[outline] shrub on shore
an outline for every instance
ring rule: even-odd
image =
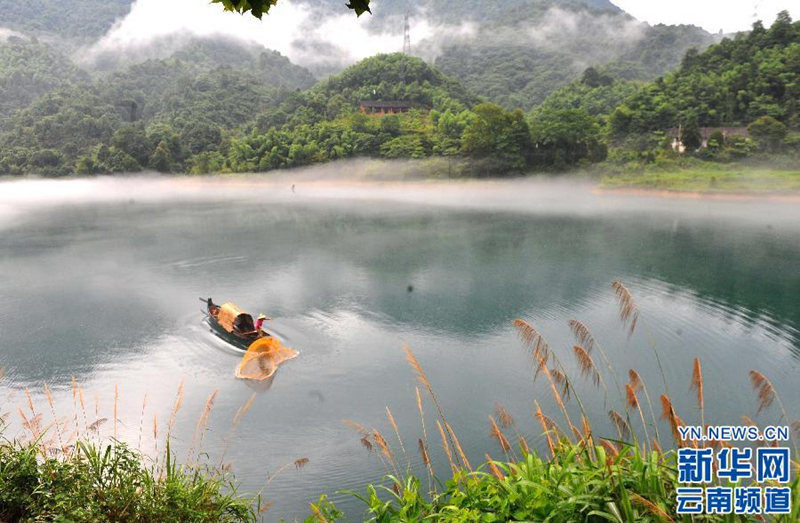
[[[137,451],[120,442],[102,446],[79,441],[66,455],[48,456],[36,442],[5,442],[0,445],[0,520],[5,522],[26,521],[106,521],[131,522],[198,521],[247,522],[257,520],[253,500],[237,496],[234,484],[223,474],[210,470],[191,470],[176,464],[168,448],[166,452],[167,462],[160,471],[146,465],[145,458]]]

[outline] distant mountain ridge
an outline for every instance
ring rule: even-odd
[[[589,66],[610,65],[614,75],[627,79],[649,81],[677,67],[686,51],[693,47],[702,50],[718,39],[699,27],[684,25],[674,26],[660,25],[652,26],[636,20],[608,0],[508,0],[503,2],[430,0],[399,0],[376,3],[368,27],[375,33],[400,33],[405,13],[411,17],[412,53],[432,61],[445,73],[459,80],[472,91],[507,107],[517,107],[528,110],[542,102],[550,92],[576,78]],[[301,0],[305,4],[318,11],[321,18],[341,13],[339,0]],[[432,38],[418,40],[414,32],[415,24],[423,19],[436,28]],[[452,29],[467,28],[465,33]]]
[[[617,78],[645,81],[654,79],[677,67],[686,51],[691,48],[703,49],[715,41],[715,37],[695,26],[652,26],[635,20],[608,0],[508,0],[500,3],[481,0],[397,0],[374,3],[372,15],[364,15],[369,30],[378,34],[402,32],[402,19],[407,12],[412,17],[412,54],[424,57],[445,74],[459,81],[468,91],[509,108],[520,108],[527,112],[537,106],[554,90],[578,78],[588,66],[604,66],[605,72]],[[93,68],[108,71],[121,70],[148,59],[161,59],[171,56],[184,62],[210,68],[228,65],[238,70],[246,70],[270,86],[288,89],[310,87],[315,81],[311,74],[279,54],[267,51],[258,45],[217,38],[202,39],[176,35],[156,40],[144,48],[123,52],[108,48],[95,57]],[[132,0],[64,0],[60,2],[20,2],[0,0],[0,25],[35,35],[48,35],[78,42],[78,47],[96,40],[130,11]],[[353,16],[338,0],[295,0],[309,7],[314,17]],[[423,17],[429,26],[434,27],[433,36],[416,41],[413,28]],[[31,90],[38,95],[58,86],[58,82],[51,81]],[[470,29],[462,33],[451,34],[441,28],[460,27],[466,24]],[[325,53],[325,41],[303,41]],[[6,103],[5,116],[17,107]],[[279,17],[282,13],[278,10],[268,16]],[[238,16],[220,11],[219,16]]]

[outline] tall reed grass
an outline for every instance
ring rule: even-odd
[[[417,439],[420,458],[430,479],[427,490],[408,465],[401,475],[388,441],[376,438],[378,429],[369,430],[356,423],[364,448],[380,447],[386,466],[386,479],[381,485],[367,485],[365,494],[350,493],[366,504],[366,519],[377,521],[653,521],[763,521],[765,517],[738,515],[707,515],[697,519],[677,517],[675,491],[678,484],[676,449],[686,445],[696,447],[730,445],[722,441],[682,441],[678,429],[685,425],[665,387],[667,382],[656,347],[652,345],[665,389],[659,396],[661,409],[659,422],[645,382],[635,368],[619,373],[586,324],[570,319],[569,326],[578,343],[562,355],[574,355],[580,378],[607,394],[610,378],[620,393],[621,409],[608,409],[608,417],[618,436],[614,439],[597,437],[582,403],[579,390],[554,349],[534,325],[520,317],[512,322],[533,363],[533,380],[545,379],[545,389],[552,395],[563,425],[543,411],[537,398],[533,398],[534,418],[541,428],[535,451],[531,449],[512,415],[499,404],[488,418],[489,433],[506,460],[495,461],[484,451],[485,463],[473,470],[419,361],[409,347],[404,348],[407,360],[435,408],[437,426],[448,470],[437,470],[427,445],[426,418],[418,387],[415,398],[424,438]],[[645,323],[632,291],[619,280],[611,284],[619,306],[619,319],[628,337]],[[790,424],[788,414],[773,383],[759,371],[751,370],[749,375],[760,413],[777,403],[783,423]],[[694,394],[699,416],[694,425],[706,426],[705,382],[700,359],[694,358],[686,389]],[[346,517],[325,495],[312,505],[308,521],[335,521]],[[800,521],[800,481],[796,473],[792,484],[792,514],[773,517],[773,521],[788,522]],[[668,426],[672,441],[662,441],[659,431],[660,422]],[[790,423],[795,433],[791,438],[800,437],[800,419]],[[604,364],[598,366],[591,352],[597,350]],[[393,419],[389,420],[400,444],[400,432]],[[795,447],[793,467],[800,471]],[[580,414],[580,428],[572,422]],[[450,480],[438,480],[438,473]]]

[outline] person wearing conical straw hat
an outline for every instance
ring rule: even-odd
[[[255,330],[258,332],[262,330],[263,321],[271,319],[262,313],[258,315],[257,320],[255,326]]]

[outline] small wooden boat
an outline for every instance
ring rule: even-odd
[[[206,305],[206,321],[215,333],[220,337],[237,348],[245,351],[257,340],[270,337],[269,333],[263,330],[257,330],[252,316],[231,302],[226,302],[220,306],[213,303],[211,299],[200,298]]]

